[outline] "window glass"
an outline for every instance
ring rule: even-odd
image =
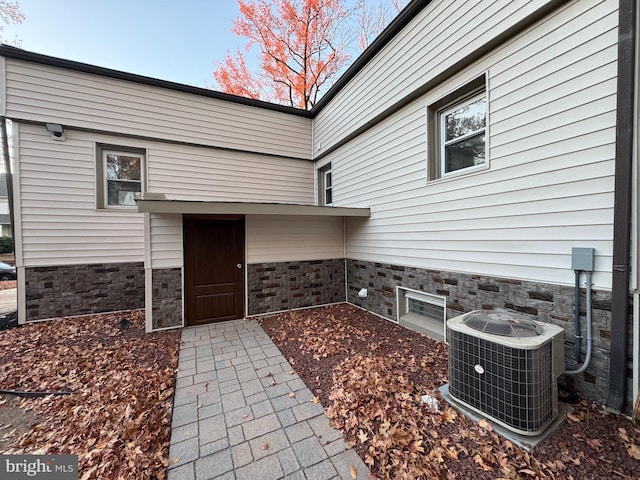
[[[104,152],[105,192],[105,206],[135,206],[135,194],[142,191],[143,156],[138,154],[111,152]]]
[[[486,98],[484,96],[445,114],[446,132],[446,141],[458,138],[480,130],[484,130],[486,119]]]
[[[331,164],[327,164],[318,170],[318,203],[325,206],[333,204],[332,191],[332,175]]]
[[[327,170],[324,175],[325,179],[324,189],[325,191],[325,205],[328,205],[332,203],[332,177],[331,170]]]
[[[443,142],[442,169],[444,174],[484,164],[486,152],[485,130],[486,124],[486,96],[482,96],[442,113],[443,127]]]

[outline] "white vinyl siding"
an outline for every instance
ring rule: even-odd
[[[318,260],[344,258],[344,233],[342,217],[313,217],[257,215],[250,215],[246,217],[247,264],[293,261]]]
[[[167,144],[159,144],[149,150],[148,191],[164,193],[169,199],[250,202],[289,203],[314,204],[314,166],[312,162],[292,159],[213,149],[206,149]]]
[[[599,288],[611,288],[615,140],[617,9],[616,1],[579,1],[567,5],[374,127],[322,160],[331,162],[335,178],[333,193],[335,206],[370,206],[373,214],[369,220],[349,219],[347,223],[347,257],[352,259],[570,285],[574,279],[570,261],[572,246],[596,248],[594,284]],[[426,107],[479,75],[487,71],[488,87],[489,169],[454,178],[426,182]],[[382,86],[370,95],[386,99]],[[385,72],[394,72],[392,64]]]
[[[67,132],[65,142],[53,141],[42,126],[19,124],[20,175],[20,196],[22,239],[22,254],[24,266],[29,267],[52,265],[71,265],[99,263],[142,262],[144,258],[143,215],[127,211],[96,210],[96,191],[95,152],[94,143]]]
[[[182,215],[178,214],[150,214],[150,251],[151,267],[156,269],[161,268],[179,268],[183,266],[183,247],[182,224]]]
[[[432,78],[468,56],[478,48],[515,24],[551,2],[551,0],[496,0],[490,1],[461,0],[457,1],[432,2],[395,38],[372,60],[356,76],[319,114],[314,123],[314,145],[316,153],[324,151],[334,143],[366,123]]]
[[[96,209],[96,184],[101,181],[96,172],[96,149],[99,144],[120,145],[124,147],[144,149],[147,153],[147,191],[164,193],[169,199],[314,204],[313,162],[253,154],[130,139],[67,130],[65,142],[52,140],[43,126],[20,124],[20,186],[24,266],[33,266],[144,261],[144,238],[143,215],[130,210]],[[151,265],[156,269],[182,266],[181,222],[170,216],[151,217]]]
[[[198,144],[306,159],[311,159],[311,120],[303,117],[182,92],[21,61],[6,58],[6,116],[17,119],[54,122],[69,126]]]

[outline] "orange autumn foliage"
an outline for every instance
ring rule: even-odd
[[[253,46],[259,47],[260,72],[255,74],[248,69],[243,53],[239,51],[234,55],[228,53],[223,63],[217,62],[213,77],[224,92],[251,98],[271,101],[303,109],[311,109],[318,99],[323,87],[329,84],[350,58],[347,46],[353,35],[347,20],[351,12],[345,7],[344,0],[238,0],[241,16],[234,20],[233,32],[248,38],[247,51]]]

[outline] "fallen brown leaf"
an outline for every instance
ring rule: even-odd
[[[638,445],[634,444],[629,444],[627,447],[629,455],[635,459],[640,461],[640,448]]]
[[[180,342],[180,332],[170,331],[147,334],[144,329],[144,311],[135,311],[56,320],[0,332],[0,362],[3,366],[0,376],[0,389],[14,389],[18,384],[23,391],[73,391],[71,395],[25,399],[21,404],[46,418],[44,422],[14,441],[2,453],[78,453],[80,478],[91,480],[106,478],[150,478],[165,479],[168,464],[180,461],[179,456],[169,459],[168,452],[173,392],[177,367],[177,352]],[[117,327],[124,318],[130,323],[129,329],[121,330]],[[22,362],[8,361],[8,355],[20,357]]]
[[[357,470],[355,466],[353,465],[351,465],[349,470],[352,480],[356,480],[357,478]]]

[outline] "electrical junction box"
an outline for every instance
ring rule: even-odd
[[[572,250],[572,270],[587,271],[593,272],[594,268],[594,248],[583,248],[574,247]]]

